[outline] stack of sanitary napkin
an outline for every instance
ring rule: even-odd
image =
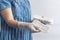
[[[53,20],[49,18],[42,16],[43,17],[39,16],[35,16],[34,18],[33,16],[32,23],[32,24],[38,27],[40,27],[38,28],[42,31],[40,32],[48,32],[50,27],[50,25],[54,24],[53,23]]]

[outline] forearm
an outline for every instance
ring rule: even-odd
[[[16,28],[17,26],[18,28],[18,22],[17,22],[14,20],[8,20],[6,21],[5,21],[8,26]]]
[[[5,22],[8,24],[6,25],[8,25],[15,28],[19,27],[20,28],[28,28],[26,27],[30,24],[26,22],[22,22],[14,20],[9,20]]]
[[[24,26],[25,22],[19,22],[15,20],[14,19],[13,14],[11,10],[11,8],[8,8],[1,11],[2,16],[7,24],[12,27],[18,27],[20,24],[21,26],[26,27]],[[22,25],[22,24],[23,24],[24,25]]]

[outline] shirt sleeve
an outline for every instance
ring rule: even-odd
[[[9,0],[0,0],[0,10],[3,10],[11,7],[11,4]]]

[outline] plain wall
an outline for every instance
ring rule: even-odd
[[[33,36],[33,40],[60,40],[60,0],[30,0],[31,6],[32,15],[34,16],[35,15],[45,16],[48,17],[53,18],[54,22],[55,23],[51,26],[52,30],[51,28],[50,32],[46,33],[40,33],[32,34]]]

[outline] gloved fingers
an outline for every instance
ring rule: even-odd
[[[35,27],[31,26],[31,29],[30,29],[32,33],[36,33],[41,31],[40,30],[36,30]]]
[[[34,25],[35,29],[41,31],[40,28],[40,27]]]
[[[39,30],[37,30],[31,22],[28,27],[28,28],[32,33],[36,33],[41,31]]]

